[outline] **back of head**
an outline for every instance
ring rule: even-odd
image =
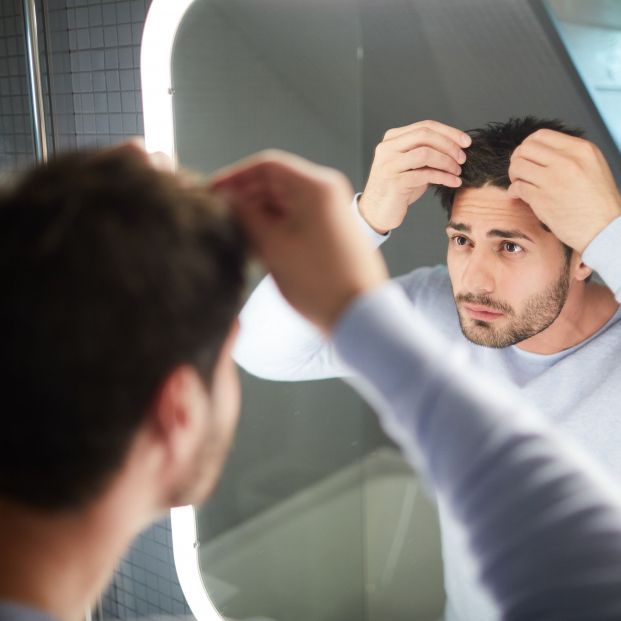
[[[472,145],[466,149],[467,160],[462,166],[462,185],[458,188],[451,188],[444,186],[435,186],[436,195],[440,197],[441,203],[450,217],[455,194],[463,189],[491,186],[507,189],[511,183],[508,173],[512,153],[528,136],[541,129],[548,129],[561,132],[573,136],[582,136],[584,131],[567,127],[562,121],[554,119],[539,119],[533,116],[512,118],[505,122],[492,122],[481,128],[474,129],[467,132],[472,137]]]
[[[0,497],[49,511],[80,506],[96,496],[122,464],[130,444],[161,382],[178,364],[194,365],[208,385],[221,347],[240,306],[245,274],[245,244],[231,217],[210,198],[195,179],[154,169],[139,149],[129,148],[68,154],[30,172],[0,197],[0,341],[0,388],[3,399],[0,456]]]

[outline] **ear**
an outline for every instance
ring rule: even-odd
[[[150,410],[149,419],[152,441],[158,445],[167,476],[173,481],[177,474],[184,471],[188,463],[194,454],[196,442],[203,436],[208,417],[209,403],[209,396],[205,385],[197,371],[191,365],[183,365],[176,368],[166,377]]]
[[[592,275],[593,270],[582,261],[582,256],[575,252],[572,258],[571,269],[573,278],[581,282],[587,281],[585,280]]]

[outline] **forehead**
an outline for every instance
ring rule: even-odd
[[[488,186],[480,188],[470,188],[456,192],[450,221],[470,226],[473,233],[485,232],[490,229],[496,229],[519,230],[530,235],[540,238],[553,236],[543,228],[541,223],[527,204],[520,200],[511,198],[507,195],[507,191],[497,187]]]

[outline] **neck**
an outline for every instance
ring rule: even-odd
[[[53,513],[38,511],[0,500],[0,599],[40,609],[63,621],[76,621],[84,617],[108,582],[118,561],[135,535],[147,524],[145,519],[138,521],[134,516],[139,515],[146,516],[147,512],[138,510],[142,500],[116,489],[88,507],[79,510]]]
[[[577,345],[590,337],[602,327],[614,314],[619,306],[610,290],[606,287],[597,283],[585,283],[573,282],[570,286],[567,299],[558,317],[547,329],[532,337],[519,343],[517,347],[525,351],[541,354],[554,354]]]

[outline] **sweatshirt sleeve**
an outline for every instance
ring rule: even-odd
[[[450,344],[414,309],[396,284],[391,283],[355,301],[341,318],[332,335],[339,355],[358,375],[351,383],[375,406],[385,431],[399,444],[408,460],[435,488],[439,498],[463,525],[483,583],[496,601],[503,619],[533,619],[584,620],[621,618],[621,503],[616,486],[569,440],[553,433],[511,385],[500,385],[472,368],[466,351]]]
[[[613,292],[617,301],[621,303],[621,216],[614,220],[605,228],[592,240],[583,253],[582,257],[584,262],[590,267],[597,271],[606,284]]]
[[[290,306],[282,295],[271,276],[266,276],[254,290],[240,314],[240,331],[233,353],[234,360],[249,373],[265,379],[281,381],[295,381],[316,380],[347,376],[352,373],[341,361],[332,344],[309,322]],[[390,233],[382,236],[369,226],[359,213],[358,200],[361,194],[356,194],[351,205],[358,217],[359,224],[377,248],[390,237]]]

